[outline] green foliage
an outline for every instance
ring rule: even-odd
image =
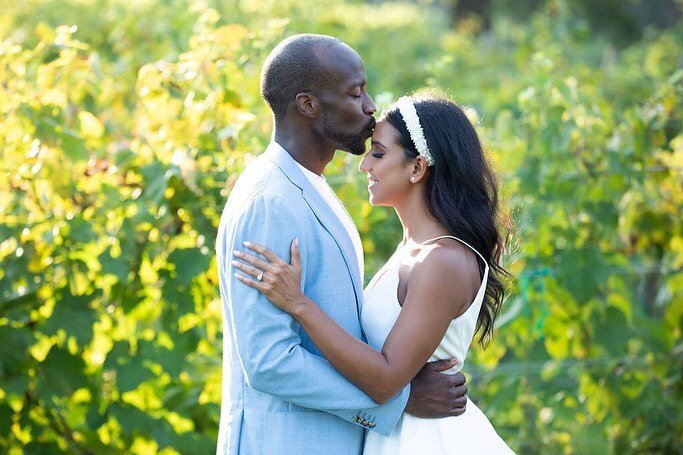
[[[573,2],[550,1],[523,24],[499,16],[488,33],[480,34],[476,21],[464,21],[452,29],[436,7],[408,3],[304,2],[300,0],[245,2],[156,1],[31,0],[5,8],[0,23],[0,213],[0,446],[8,453],[207,453],[215,446],[220,398],[221,316],[213,244],[223,203],[243,165],[263,150],[270,136],[270,118],[257,92],[260,66],[270,49],[287,34],[308,31],[336,34],[357,49],[366,62],[370,91],[379,103],[426,85],[447,90],[476,120],[501,178],[505,207],[512,220],[512,242],[505,261],[514,278],[494,342],[486,349],[473,349],[467,368],[471,393],[509,444],[520,453],[676,452],[683,445],[682,328],[683,310],[683,85],[683,28],[652,34],[622,51],[589,33],[584,22],[573,21]],[[400,226],[391,211],[370,207],[356,158],[340,153],[329,166],[329,178],[358,224],[364,242],[368,278],[381,265],[401,238]]]

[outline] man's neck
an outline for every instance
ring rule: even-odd
[[[312,134],[303,133],[295,134],[280,129],[276,129],[273,135],[273,140],[285,149],[296,162],[317,175],[322,175],[327,164],[331,161],[334,156],[335,150],[319,140],[315,140]]]

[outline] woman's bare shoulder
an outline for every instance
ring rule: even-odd
[[[429,297],[428,299],[418,299],[423,301],[443,300],[446,304],[455,302],[458,307],[465,303],[470,303],[477,291],[481,282],[479,274],[479,267],[476,253],[467,246],[454,239],[443,239],[438,243],[422,246],[415,256],[414,263],[409,275],[407,284],[408,292]]]

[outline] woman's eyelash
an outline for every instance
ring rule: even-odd
[[[382,158],[384,154],[382,153],[373,153],[373,157],[378,158]]]

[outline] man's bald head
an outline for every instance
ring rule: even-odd
[[[315,91],[323,85],[327,72],[319,57],[321,51],[344,44],[341,40],[327,35],[309,34],[299,34],[285,39],[275,47],[265,61],[261,78],[261,94],[272,110],[277,121],[282,119],[286,112],[288,105],[295,100],[297,94],[308,91]]]

